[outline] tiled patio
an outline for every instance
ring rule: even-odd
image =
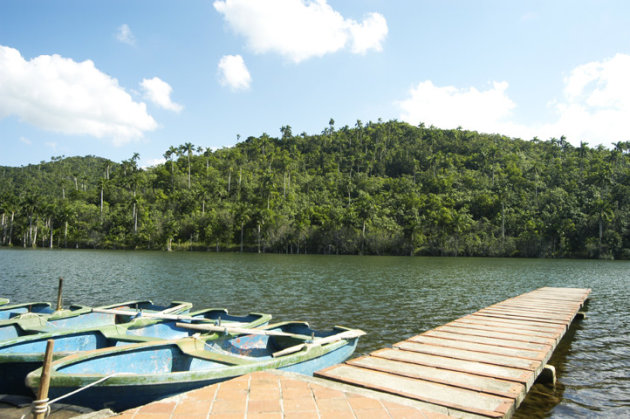
[[[400,404],[386,399],[374,398],[358,389],[353,390],[335,383],[296,375],[269,371],[251,374],[179,395],[124,412],[116,418],[123,419],[198,419],[207,418],[218,419],[239,418],[256,419],[279,418],[290,419],[333,418],[337,419],[350,418],[368,418],[372,419],[387,418],[447,418],[443,414],[423,410],[416,406]]]

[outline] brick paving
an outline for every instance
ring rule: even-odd
[[[420,408],[360,394],[360,390],[353,391],[349,388],[340,386],[321,380],[269,371],[253,373],[231,380],[188,392],[126,411],[117,416],[117,419],[232,419],[240,418],[255,419],[326,419],[330,418],[341,419],[345,418],[360,419],[364,418],[375,419],[383,418],[392,419],[440,419],[449,417],[444,414],[424,410]]]

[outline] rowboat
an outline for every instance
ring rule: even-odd
[[[220,323],[224,326],[255,327],[268,323],[271,318],[268,314],[254,313],[244,316],[229,315],[227,309],[205,309],[185,315],[162,313],[146,313],[124,324],[111,324],[81,329],[59,330],[52,332],[28,335],[0,342],[0,394],[5,393],[31,395],[24,383],[26,374],[42,365],[47,342],[50,338],[55,341],[53,358],[58,359],[77,352],[165,339],[176,339],[192,336],[196,331],[185,326],[193,324],[202,324],[215,325]],[[107,313],[120,313],[129,311],[102,309]],[[219,337],[215,332],[207,338]],[[183,322],[184,327],[177,326],[177,322]]]
[[[40,314],[51,314],[55,311],[52,308],[50,303],[44,302],[34,302],[18,304],[8,304],[9,300],[5,299],[6,302],[0,306],[0,321],[4,321],[23,314],[30,312]]]
[[[64,403],[69,403],[99,409],[106,407],[117,411],[121,411],[175,394],[204,386],[256,371],[268,369],[278,369],[311,375],[318,370],[344,361],[352,354],[356,347],[358,339],[364,332],[337,326],[331,330],[321,331],[313,330],[305,322],[284,322],[256,329],[223,328],[229,332],[243,332],[213,338],[203,334],[182,339],[142,343],[78,353],[53,362],[50,371],[49,398],[53,399],[78,389],[82,390],[64,399]],[[26,383],[34,392],[38,388],[42,371],[40,367],[26,376]],[[222,326],[188,325],[176,324],[180,327],[187,327],[209,331],[220,331]]]
[[[30,303],[0,307],[0,313],[4,313],[8,316],[0,321],[0,342],[22,336],[65,329],[82,328],[127,322],[140,313],[162,312],[177,313],[184,313],[192,307],[192,303],[175,301],[166,306],[156,305],[151,300],[136,300],[94,308],[82,305],[73,305],[66,309],[55,311],[51,308],[50,303]],[[125,314],[118,314],[104,311],[113,309],[123,309],[127,310]]]

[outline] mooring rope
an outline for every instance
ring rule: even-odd
[[[91,387],[103,382],[115,376],[124,375],[129,375],[132,373],[117,372],[104,377],[97,380],[84,386],[51,400],[47,398],[37,400],[33,400],[31,409],[27,414],[22,415],[21,419],[25,419],[29,414],[34,413],[44,413],[47,417],[51,411],[51,405]]]
[[[18,320],[27,318],[32,317],[40,317],[40,314],[31,312],[26,312],[17,315],[9,319],[10,320]]]

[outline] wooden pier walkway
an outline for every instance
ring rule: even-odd
[[[479,417],[506,418],[512,415],[542,371],[557,345],[587,299],[591,289],[559,288],[545,287],[496,304],[396,344],[391,348],[378,350],[367,356],[360,357],[318,372],[316,376],[424,402],[428,410],[459,417]]]
[[[315,378],[272,371],[252,374],[139,407],[123,413],[121,419],[194,417],[215,419],[228,417],[267,418],[421,418],[507,418],[512,415],[542,371],[554,350],[587,299],[591,289],[559,288],[545,287],[493,305],[439,327],[375,352],[317,372]]]

